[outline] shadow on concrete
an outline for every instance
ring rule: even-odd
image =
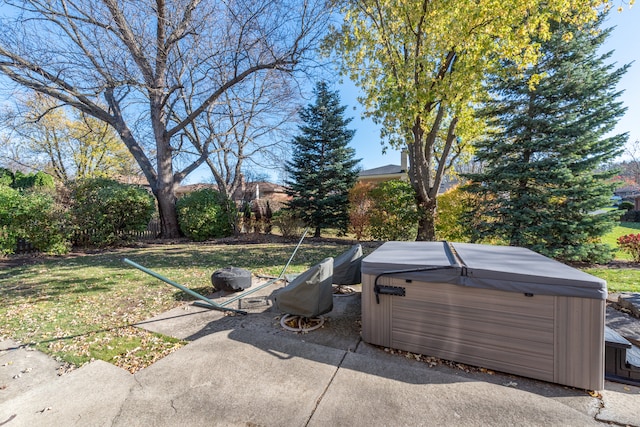
[[[161,316],[144,322],[140,327],[190,341],[199,340],[211,335],[226,332],[229,339],[251,346],[281,360],[303,358],[321,363],[330,363],[335,360],[335,351],[341,352],[342,356],[337,367],[411,384],[449,384],[459,382],[484,382],[517,389],[552,398],[588,398],[586,391],[437,359],[424,357],[419,361],[404,352],[395,352],[361,341],[361,296],[359,287],[354,295],[334,298],[334,308],[326,317],[325,325],[320,329],[307,333],[297,333],[284,330],[280,324],[280,313],[270,304],[268,298],[273,289],[265,290],[232,307],[250,311],[247,315],[229,315],[219,312],[188,306],[168,312]],[[328,352],[334,355],[327,359]]]

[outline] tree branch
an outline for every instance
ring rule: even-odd
[[[234,76],[210,95],[199,107],[192,112],[180,123],[178,125],[167,131],[167,136],[170,138],[182,130],[197,117],[201,114],[226,91],[230,88],[239,83],[252,74],[267,69],[279,69],[287,65],[295,65],[296,61],[292,60],[280,60],[265,64],[259,64],[249,68],[243,72]]]
[[[116,2],[116,0],[102,0],[108,9],[118,28],[119,39],[122,41],[130,52],[134,61],[138,66],[144,77],[146,84],[152,87],[155,83],[154,79],[155,75],[151,66],[148,62],[142,48],[138,43],[136,37],[128,23],[124,15],[122,10]]]
[[[443,146],[442,154],[440,158],[434,179],[434,183],[430,191],[429,197],[434,198],[436,197],[444,175],[446,168],[447,164],[446,160],[449,156],[450,151],[454,141],[456,139],[455,130],[458,122],[458,118],[454,117],[451,121],[449,125],[444,147]]]
[[[0,60],[0,71],[14,81],[37,92],[45,94],[61,101],[62,102],[105,121],[110,122],[111,116],[97,104],[91,101],[87,96],[82,94],[71,84],[67,82],[58,75],[53,74],[47,71],[43,68],[23,58],[9,52],[0,46],[0,57],[3,56],[9,59],[9,61],[4,61]],[[43,78],[46,82],[40,81],[35,75],[31,78],[22,75],[15,71],[15,69],[22,70],[26,72],[35,74],[39,77]],[[52,83],[60,88],[59,90],[48,85],[44,82]]]

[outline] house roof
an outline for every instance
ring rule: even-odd
[[[258,185],[261,192],[276,193],[285,193],[285,188],[281,185],[265,181],[258,181],[254,182],[249,182],[245,185],[249,188],[254,187]]]
[[[142,175],[122,175],[120,174],[113,177],[115,181],[125,184],[129,184],[145,186],[149,186],[147,179]]]
[[[180,186],[176,190],[176,195],[182,195],[193,192],[198,190],[207,189],[217,190],[217,186],[214,184],[199,183],[195,184],[189,184]]]
[[[630,184],[619,188],[615,190],[615,193],[633,193],[640,192],[640,186],[636,184]]]
[[[390,164],[388,165],[379,167],[371,169],[361,171],[358,175],[362,177],[367,176],[387,175],[396,174],[400,174],[407,171],[403,171],[400,165],[394,165]]]

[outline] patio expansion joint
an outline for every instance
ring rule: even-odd
[[[340,370],[349,351],[344,351],[339,363],[337,365],[332,375],[324,389],[320,395],[317,399],[315,405],[308,418],[306,424],[305,422],[305,427],[309,425],[318,407],[322,401],[328,390],[331,386],[339,370]]]
[[[609,423],[600,417],[602,412],[605,408],[605,404],[601,396],[597,398],[598,402],[598,405],[597,410],[593,417],[596,422],[607,423]]]
[[[127,397],[130,397],[133,393],[135,389],[143,389],[144,387],[140,380],[139,381],[138,375],[134,373],[135,374],[131,374],[133,379],[134,379],[134,383],[130,385],[127,393]],[[117,414],[113,417],[111,421],[111,426],[116,425],[121,418],[125,407],[126,398],[119,406]]]
[[[601,395],[599,397],[597,398],[599,402],[597,411],[594,416],[594,420],[605,425],[611,425],[625,427],[640,427],[640,425],[632,424],[625,422],[619,422],[614,419],[602,417],[602,411],[606,409],[606,405]]]

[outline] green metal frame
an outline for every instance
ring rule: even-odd
[[[231,303],[243,298],[280,280],[283,280],[287,269],[302,243],[309,229],[307,228],[300,239],[291,256],[278,277],[274,278],[255,288],[242,293],[234,297],[219,304],[200,294],[159,274],[149,269],[126,258],[123,259],[124,262],[166,283],[179,289],[203,302],[197,301],[193,304],[200,307],[222,311],[228,311],[240,314],[248,314],[244,311],[225,307]]]
[[[274,278],[255,288],[242,293],[231,298],[227,300],[220,304],[220,306],[225,306],[229,304],[245,297],[276,282],[284,279],[285,273],[291,262],[293,258],[297,252],[303,241],[309,229],[308,227],[304,232],[288,261],[281,272],[280,275]]]
[[[206,307],[203,303],[202,307],[223,311],[230,311],[242,314],[248,314],[245,311],[226,308],[218,304],[206,297],[198,293],[155,272],[126,258],[122,261],[166,283],[179,289],[196,298],[206,302]]]

